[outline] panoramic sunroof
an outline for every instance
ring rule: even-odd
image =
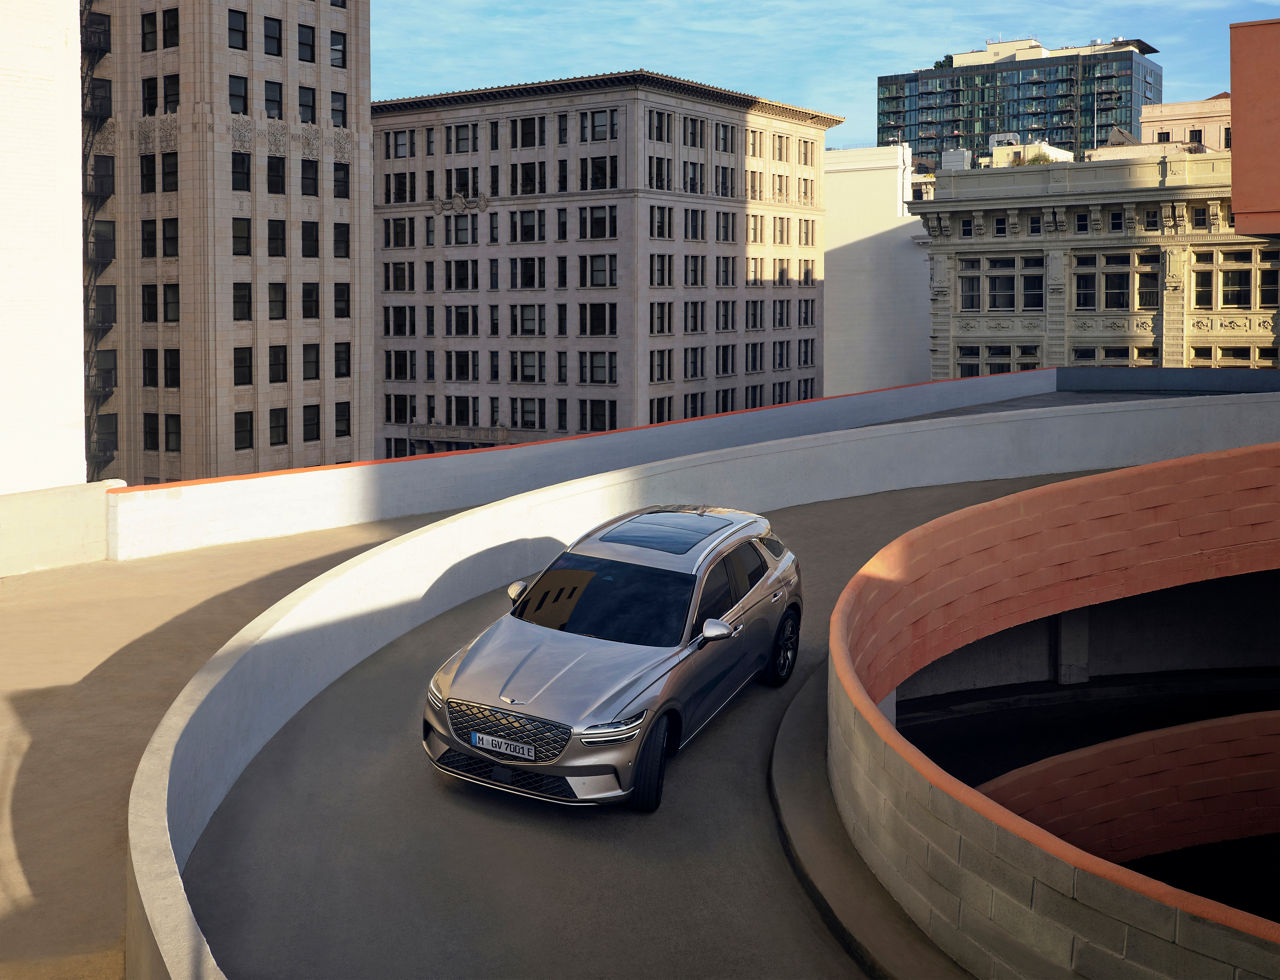
[[[686,553],[708,536],[730,524],[729,520],[715,516],[686,512],[654,512],[637,516],[602,536],[604,542],[624,544],[677,555]]]

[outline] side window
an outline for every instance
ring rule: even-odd
[[[760,554],[750,542],[743,542],[730,555],[731,570],[735,591],[739,597],[745,596],[764,576],[766,569],[764,561]]]
[[[694,627],[695,632],[701,632],[702,624],[709,618],[719,619],[731,609],[735,601],[732,592],[728,570],[728,555],[714,564],[705,578]]]
[[[759,540],[774,558],[781,558],[786,551],[785,547],[779,539],[773,535],[769,534],[762,537]]]

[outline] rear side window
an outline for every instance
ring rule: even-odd
[[[781,558],[787,550],[780,540],[773,535],[769,534],[762,537],[759,540],[774,558]]]

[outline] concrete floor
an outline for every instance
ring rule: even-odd
[[[781,691],[750,685],[669,767],[663,806],[650,817],[618,809],[567,808],[525,800],[447,779],[431,769],[420,746],[421,708],[430,674],[455,650],[510,607],[502,590],[471,601],[405,635],[356,667],[306,706],[261,752],[232,789],[194,850],[183,876],[194,911],[219,963],[234,977],[467,976],[615,976],[624,974],[722,976],[857,976],[860,972],[816,912],[785,857],[768,791],[769,760],[778,726],[791,697],[814,671],[825,671],[827,619],[843,584],[883,543],[938,514],[1054,479],[1042,478],[916,489],[787,509],[770,515],[780,535],[801,557],[807,606],[797,676]],[[805,762],[823,771],[821,752]]]

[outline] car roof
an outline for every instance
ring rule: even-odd
[[[594,529],[567,549],[574,553],[695,574],[703,560],[727,540],[769,532],[769,521],[758,515],[730,508],[688,505],[659,505],[622,515]]]

